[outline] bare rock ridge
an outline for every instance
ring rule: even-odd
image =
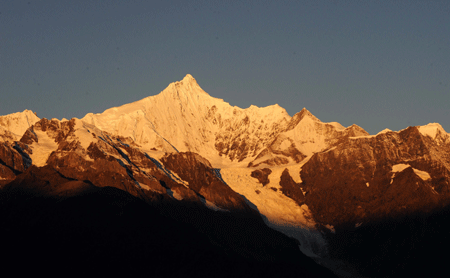
[[[409,230],[403,219],[413,219],[414,227],[426,234],[435,234],[426,228],[424,219],[435,219],[436,226],[450,219],[447,213],[450,203],[450,135],[437,123],[407,128],[397,132],[385,130],[373,136],[357,125],[345,127],[336,122],[324,123],[305,108],[291,117],[278,104],[261,108],[254,106],[243,109],[229,104],[206,93],[189,73],[180,81],[172,83],[159,94],[96,114],[89,113],[81,119],[63,120],[39,118],[30,110],[0,117],[0,210],[6,222],[1,224],[13,227],[39,222],[44,232],[47,219],[60,219],[49,212],[61,202],[66,209],[79,206],[78,200],[88,200],[108,194],[104,202],[108,208],[116,197],[139,208],[141,203],[172,220],[156,218],[169,225],[186,225],[205,236],[198,239],[227,260],[235,255],[246,259],[283,261],[286,257],[273,244],[278,241],[291,256],[301,261],[296,253],[299,247],[302,252],[341,276],[397,276],[416,264],[406,260],[413,255],[423,259],[422,249],[403,248],[408,244],[417,246],[418,234],[411,232],[405,238],[382,225],[386,220],[401,231]],[[365,262],[355,246],[367,248],[367,252],[383,258],[379,260],[385,268]],[[388,242],[400,238],[402,243],[387,255],[383,255]],[[383,236],[369,243],[371,228]],[[44,211],[37,210],[41,205],[49,209]],[[122,206],[117,213],[122,216],[124,211]],[[17,222],[18,214],[26,220]],[[245,242],[240,236],[253,239]]]
[[[270,183],[270,181],[268,178],[268,177],[272,172],[273,171],[268,168],[262,168],[264,169],[259,169],[252,172],[251,175],[251,176],[255,178],[264,186]]]

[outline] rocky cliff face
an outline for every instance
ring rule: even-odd
[[[359,137],[349,138],[334,148],[314,155],[302,168],[301,176],[303,181],[302,187],[307,193],[306,202],[314,213],[315,219],[320,222],[337,226],[344,225],[349,223],[353,225],[389,215],[411,213],[417,211],[429,210],[447,204],[449,199],[448,189],[449,175],[448,145],[442,144],[419,132],[419,128],[411,127],[398,133],[390,132],[370,137]]]
[[[21,154],[18,150],[14,148],[17,145],[14,143],[6,142],[2,142],[0,145],[0,182],[6,183],[12,181],[18,173],[20,173],[24,171],[27,165],[24,161]]]
[[[270,166],[294,163],[299,163],[313,154],[333,147],[341,141],[351,136],[365,136],[369,134],[361,128],[355,125],[345,128],[337,123],[323,123],[304,108],[302,111],[294,115],[286,127],[280,132],[276,132],[273,140],[265,149],[261,151],[255,159],[249,163],[248,167],[255,167],[266,164]]]
[[[27,147],[16,141],[18,141],[26,130],[40,119],[30,110],[25,110],[25,111],[2,116],[0,116],[0,186],[9,182],[14,179],[17,174],[22,172],[30,166],[30,160],[22,149]]]
[[[68,179],[80,181],[88,181],[98,187],[115,187],[148,201],[161,198],[190,201],[215,209],[225,209],[251,211],[244,199],[228,187],[216,174],[208,161],[195,153],[180,154],[176,153],[157,158],[162,152],[154,151],[150,155],[142,150],[133,140],[104,132],[94,126],[84,123],[77,119],[61,122],[55,119],[51,120],[42,119],[29,128],[17,144],[22,144],[21,148],[12,146],[7,142],[0,147],[0,154],[3,162],[2,169],[3,179],[10,181],[27,169],[27,160],[36,167],[50,167],[59,175]]]

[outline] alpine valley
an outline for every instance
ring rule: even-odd
[[[61,275],[66,273],[147,275],[155,277],[396,277],[401,275],[428,276],[439,273],[446,268],[450,243],[447,229],[450,218],[450,135],[437,123],[411,127],[398,131],[385,130],[373,136],[357,125],[345,127],[335,122],[323,123],[304,108],[292,117],[280,106],[239,108],[211,96],[202,89],[189,73],[183,80],[171,84],[159,94],[96,114],[89,113],[81,119],[41,119],[28,110],[0,117],[0,234],[4,265],[14,267],[15,271]]]

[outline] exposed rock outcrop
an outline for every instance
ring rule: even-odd
[[[398,133],[391,132],[368,138],[349,138],[333,149],[313,155],[309,161],[302,167],[301,176],[303,182],[302,187],[307,193],[306,203],[314,213],[315,219],[324,224],[330,224],[334,226],[357,223],[398,213],[410,213],[415,211],[434,208],[438,205],[443,205],[449,202],[448,186],[449,178],[448,158],[443,154],[448,153],[447,147],[438,145],[421,134],[416,127],[411,127]],[[393,172],[393,167],[400,164],[412,166],[398,173]],[[424,172],[429,178],[418,175],[419,171]]]
[[[289,173],[289,169],[285,169],[281,175],[279,185],[280,183],[282,193],[288,197],[294,200],[297,204],[301,206],[304,203],[305,197],[302,191],[300,183],[296,183],[292,178]]]
[[[259,169],[252,172],[251,175],[253,177],[257,179],[263,186],[267,185],[270,181],[268,178],[268,177],[272,172],[273,171],[268,168],[262,168],[264,169]]]
[[[167,168],[175,172],[182,179],[188,182],[189,188],[195,191],[200,196],[207,200],[206,201],[211,202],[210,206],[216,206],[220,209],[224,209],[232,211],[252,212],[252,210],[241,196],[235,192],[218,177],[208,161],[197,154],[193,153],[176,153],[174,154],[170,154],[162,158],[162,161]]]

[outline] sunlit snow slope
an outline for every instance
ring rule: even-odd
[[[0,141],[11,141],[19,140],[20,138],[29,127],[40,120],[31,110],[24,110],[23,112],[19,112],[3,116],[0,116]]]

